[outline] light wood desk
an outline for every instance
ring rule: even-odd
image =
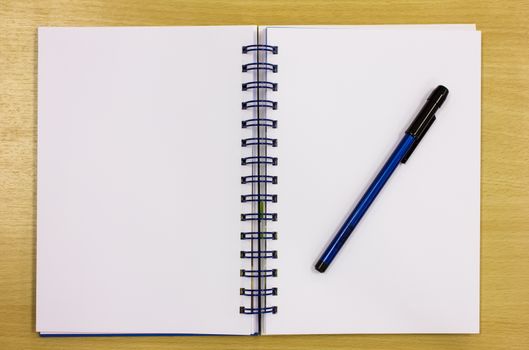
[[[42,1],[2,0],[0,4],[0,349],[229,349],[433,349],[529,349],[529,1],[505,1],[453,0],[433,1],[417,0],[376,2],[371,0],[355,1],[225,1],[221,0],[195,1],[128,0],[122,1],[89,0],[85,1]],[[476,23],[483,35],[482,104],[482,154],[481,335],[364,335],[245,337],[124,337],[102,338],[39,338],[34,329],[35,311],[35,251],[36,91],[37,26],[190,25],[277,24],[386,24],[391,23]]]

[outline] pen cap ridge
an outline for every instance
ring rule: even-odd
[[[434,116],[437,111],[445,101],[448,94],[448,89],[442,85],[438,85],[432,92],[428,97],[426,102],[417,115],[409,127],[406,131],[406,133],[411,135],[417,137],[424,133],[426,128],[427,128],[427,124],[431,123],[430,119]]]

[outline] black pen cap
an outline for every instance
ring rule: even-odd
[[[405,132],[415,138],[415,140],[407,153],[403,157],[401,161],[402,163],[406,163],[406,162],[422,139],[435,120],[436,119],[435,114],[447,98],[449,91],[445,86],[439,85],[434,89],[421,109],[411,124]]]

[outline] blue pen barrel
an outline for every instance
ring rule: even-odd
[[[406,162],[431,126],[436,119],[435,114],[447,98],[449,91],[445,86],[438,85],[430,94],[427,100],[411,124],[406,131],[404,137],[384,165],[345,222],[337,233],[320,258],[315,266],[316,270],[323,273],[334,259],[345,242],[368,209],[398,165]]]
[[[328,268],[329,264],[333,261],[342,246],[350,235],[383,187],[403,158],[408,152],[412,146],[415,140],[414,136],[406,133],[405,135],[375,178],[373,182],[366,191],[356,206],[337,233],[320,258],[315,266],[316,270],[320,272],[324,272]]]

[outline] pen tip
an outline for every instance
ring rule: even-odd
[[[318,261],[318,262],[315,266],[315,268],[318,272],[323,273],[325,272],[329,265],[329,264],[322,261]]]

